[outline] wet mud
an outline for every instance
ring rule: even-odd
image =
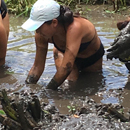
[[[22,30],[21,25],[28,18],[16,18],[16,16],[10,15],[10,32],[7,52],[6,63],[5,67],[0,68],[0,90],[4,89],[8,92],[8,96],[12,96],[15,92],[22,93],[34,93],[39,99],[41,103],[45,103],[49,107],[54,108],[59,111],[51,115],[51,121],[45,118],[41,129],[52,130],[77,130],[98,129],[103,130],[108,129],[113,130],[115,129],[120,130],[129,129],[129,122],[122,121],[120,117],[114,115],[107,110],[110,106],[118,111],[122,115],[129,120],[130,100],[130,83],[129,72],[123,63],[114,58],[112,61],[106,59],[106,51],[103,60],[103,68],[102,72],[96,73],[89,73],[81,75],[79,79],[76,83],[69,83],[66,81],[61,85],[59,90],[57,91],[46,90],[45,87],[50,80],[53,76],[56,71],[54,64],[52,50],[53,47],[51,43],[49,46],[49,50],[47,56],[47,61],[44,74],[41,77],[38,83],[34,85],[30,84],[30,85],[25,84],[25,80],[30,69],[34,61],[35,51],[34,32],[29,32]],[[105,48],[105,50],[109,48],[114,39],[119,32],[116,26],[116,23],[125,19],[129,16],[129,7],[127,10],[114,13],[112,11],[112,6],[104,5],[96,6],[92,6],[84,5],[80,11],[81,15],[87,17],[95,26],[99,36]],[[107,13],[106,10],[110,10],[111,12]],[[45,114],[47,117],[49,116]]]
[[[0,115],[1,129],[4,130],[11,130],[15,129],[20,130],[88,130],[92,129],[99,130],[126,130],[130,128],[130,120],[123,115],[123,106],[119,105],[105,104],[97,103],[92,99],[87,96],[85,98],[81,99],[76,99],[72,101],[71,102],[70,106],[68,106],[70,113],[71,114],[61,114],[55,106],[44,102],[41,102],[35,94],[36,93],[28,93],[23,91],[22,93],[15,93],[10,96],[7,96],[6,90],[2,90],[0,94],[0,98],[3,109],[6,114],[7,115]]]

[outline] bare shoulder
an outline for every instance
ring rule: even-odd
[[[82,25],[80,21],[76,19],[74,19],[73,23],[70,25],[69,26],[67,30],[67,34],[69,35],[72,34],[70,35],[74,34],[72,35],[77,34],[77,35],[81,34],[82,30]]]
[[[88,20],[84,18],[80,17],[78,18],[74,18],[74,22],[69,26],[67,31],[68,35],[74,34],[78,36],[82,36],[82,37],[88,34],[95,28],[93,24]]]

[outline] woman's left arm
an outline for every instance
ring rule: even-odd
[[[79,50],[81,42],[82,36],[82,32],[80,31],[81,29],[76,28],[72,28],[67,31],[66,40],[66,49],[64,55],[63,60],[61,65],[52,79],[47,86],[48,89],[54,89],[54,90],[58,88],[58,86],[60,86],[68,76],[71,72],[73,68],[74,62]]]

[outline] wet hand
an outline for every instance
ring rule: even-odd
[[[26,84],[36,84],[38,80],[34,75],[28,75],[27,79],[25,81]]]
[[[48,89],[57,90],[58,86],[59,86],[57,82],[56,82],[54,78],[52,78],[48,85],[47,84],[46,89]]]

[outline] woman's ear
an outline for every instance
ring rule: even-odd
[[[56,27],[57,27],[58,23],[58,20],[57,19],[53,19],[52,22],[53,26]]]

